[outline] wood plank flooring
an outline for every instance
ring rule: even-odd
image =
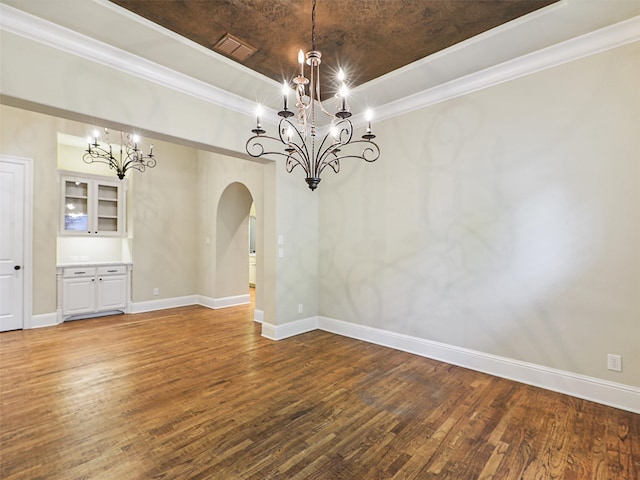
[[[123,315],[71,322],[52,328],[0,333],[0,479],[14,479],[315,479],[319,480],[402,479],[640,479],[640,416],[412,355],[319,331],[276,342],[262,338],[249,306],[215,310],[194,306],[136,315]]]

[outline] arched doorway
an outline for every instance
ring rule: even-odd
[[[222,193],[217,207],[216,226],[216,299],[229,299],[225,305],[223,301],[220,306],[229,306],[250,302],[250,272],[251,246],[249,236],[251,212],[254,200],[248,188],[243,183],[235,182],[227,186]],[[255,262],[260,249],[255,247],[258,243],[254,237],[253,246],[255,250],[253,258]],[[255,288],[259,288],[258,281],[254,279]]]

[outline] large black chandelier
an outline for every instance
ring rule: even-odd
[[[116,174],[120,180],[124,179],[127,171],[133,169],[142,172],[147,168],[152,168],[156,166],[156,160],[153,154],[153,144],[150,145],[149,153],[145,155],[139,148],[140,139],[138,135],[132,134],[124,134],[120,131],[120,143],[119,152],[116,152],[117,156],[114,156],[113,148],[109,139],[109,130],[104,128],[105,136],[103,144],[98,142],[99,134],[97,130],[93,132],[93,142],[90,136],[88,139],[88,147],[83,157],[83,161],[88,164],[95,163],[102,163],[108,165],[111,169],[115,170]]]
[[[286,159],[286,169],[290,174],[298,165],[304,170],[309,188],[315,191],[320,181],[323,170],[328,166],[337,174],[340,169],[340,160],[352,158],[373,162],[379,158],[380,150],[377,144],[372,141],[375,137],[371,128],[372,111],[368,110],[366,114],[367,128],[361,139],[354,139],[353,123],[348,119],[352,116],[347,100],[348,92],[343,71],[339,70],[338,77],[341,87],[336,94],[337,110],[335,114],[328,113],[321,103],[320,88],[320,76],[321,52],[316,49],[315,25],[316,0],[312,2],[312,49],[304,55],[301,49],[298,55],[300,74],[293,79],[295,86],[297,116],[297,121],[290,121],[295,113],[288,109],[288,95],[290,88],[286,80],[283,85],[284,106],[278,113],[280,118],[277,137],[267,135],[261,124],[262,108],[258,106],[256,128],[250,130],[255,134],[246,142],[246,152],[254,158],[270,155],[277,157],[283,155]],[[328,131],[320,139],[316,119],[316,104],[322,112],[332,118]],[[306,78],[304,70],[305,59],[310,68],[310,79]],[[273,145],[274,150],[270,150],[266,145]]]

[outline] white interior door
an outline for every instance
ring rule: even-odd
[[[23,267],[24,251],[25,193],[25,165],[18,163],[0,161],[0,331],[20,329],[24,328],[24,271]]]

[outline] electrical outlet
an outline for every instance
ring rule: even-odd
[[[622,371],[622,357],[619,355],[612,354],[608,354],[607,357],[607,364],[608,370],[610,370],[620,372]]]
[[[158,288],[154,288],[153,290],[153,294],[154,296],[158,296],[159,294],[159,290]]]
[[[298,313],[303,313],[303,304],[298,304]]]

